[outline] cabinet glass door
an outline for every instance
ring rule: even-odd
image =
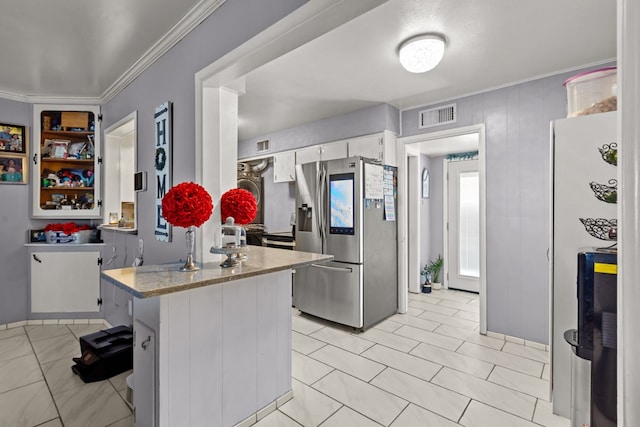
[[[101,216],[100,183],[100,136],[98,114],[98,107],[89,107],[51,106],[34,106],[33,204],[33,216],[51,218],[96,218]]]

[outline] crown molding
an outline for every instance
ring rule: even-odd
[[[115,81],[101,96],[93,97],[73,97],[38,95],[28,95],[0,90],[0,98],[16,101],[38,104],[66,104],[97,105],[106,103],[114,97],[163,55],[223,4],[227,0],[201,0],[176,24]]]
[[[27,96],[20,94],[12,92],[4,91],[0,90],[0,98],[15,101],[25,102],[29,102]]]
[[[106,103],[114,97],[143,72],[169,50],[174,46],[225,2],[227,0],[202,0],[195,6],[139,59],[124,73],[104,92],[100,98],[100,103]]]
[[[98,105],[102,103],[101,97],[78,97],[52,96],[26,95],[4,91],[0,91],[0,98],[10,100],[34,104],[42,104],[85,105]]]
[[[74,105],[98,105],[102,104],[102,100],[98,97],[74,97],[52,96],[27,96],[26,98],[27,102],[34,104],[51,104]]]
[[[0,98],[35,104],[64,104],[95,105],[105,104],[119,93],[170,49],[174,46],[224,3],[227,0],[202,0],[196,5],[174,26],[115,81],[101,96],[84,98],[19,94],[14,92],[8,92],[0,90]]]

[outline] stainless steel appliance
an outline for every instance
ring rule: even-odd
[[[262,239],[262,245],[268,247],[291,250],[295,249],[295,238],[291,232],[275,232],[273,233],[264,233]]]
[[[333,262],[297,269],[294,278],[294,306],[302,312],[359,329],[364,329],[397,312],[397,255],[396,184],[397,168],[372,163],[358,157],[322,162],[316,162],[296,166],[297,197],[296,202],[296,250],[330,254],[334,256]]]
[[[258,163],[252,163],[242,162],[237,164],[237,188],[244,189],[250,192],[255,197],[257,205],[257,211],[255,219],[250,223],[260,225],[264,223],[264,203],[263,199],[264,187],[262,173],[268,166],[268,161],[261,161]]]

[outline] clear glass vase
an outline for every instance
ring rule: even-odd
[[[240,247],[244,250],[237,255],[237,256],[240,261],[245,261],[248,259],[247,252],[247,235],[245,227],[241,226],[240,227]]]
[[[185,264],[178,269],[181,271],[196,271],[200,269],[195,263],[193,255],[195,248],[195,226],[189,226],[186,231],[186,238],[187,258]]]

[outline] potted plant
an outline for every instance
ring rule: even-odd
[[[441,270],[443,266],[443,259],[441,255],[438,255],[438,257],[432,260],[424,267],[423,271],[426,275],[432,279],[427,281],[431,282],[432,288],[436,290],[441,289],[442,285],[439,279],[439,275]]]

